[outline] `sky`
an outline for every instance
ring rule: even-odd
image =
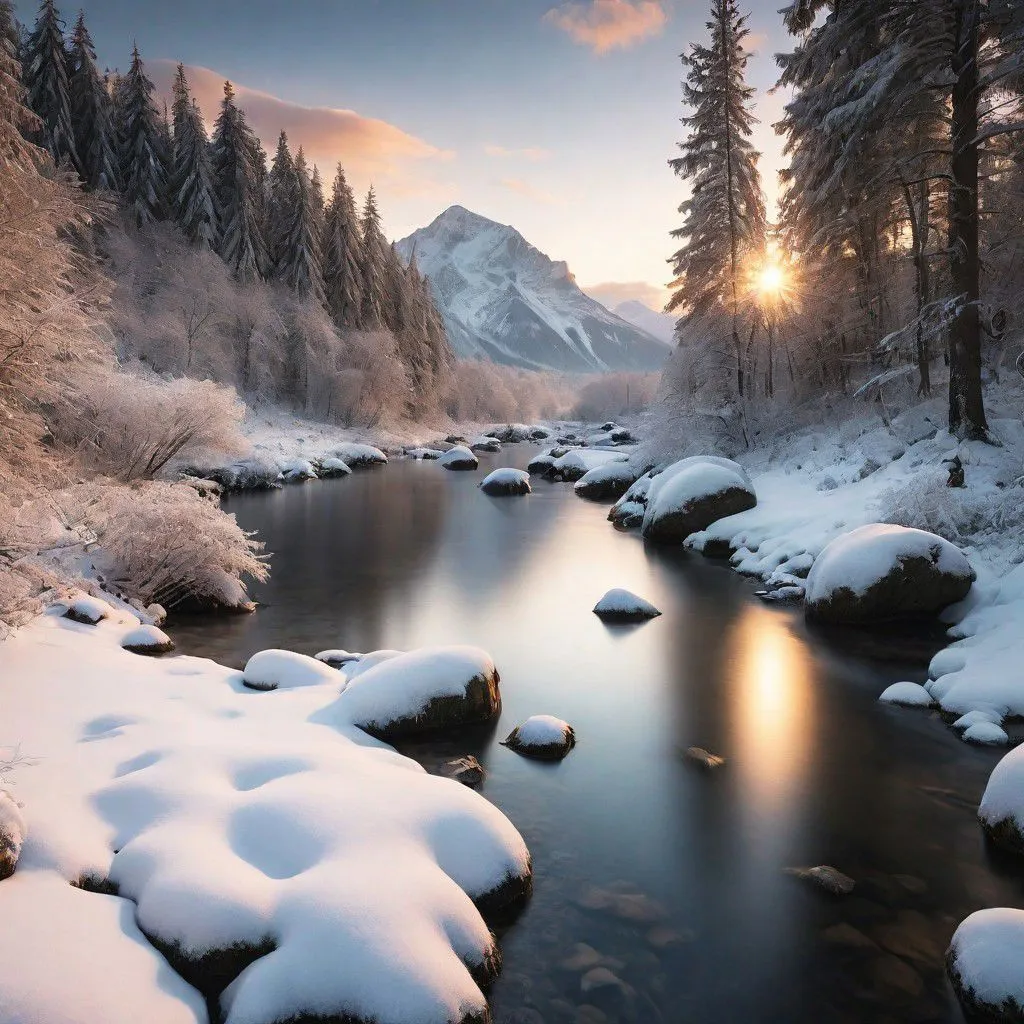
[[[225,77],[235,83],[239,100],[271,152],[282,127],[296,146],[302,144],[328,181],[340,160],[358,193],[375,185],[388,235],[397,239],[426,224],[453,203],[512,226],[553,259],[567,261],[579,284],[608,304],[636,297],[658,307],[664,300],[678,206],[687,193],[667,164],[682,136],[679,54],[706,35],[708,0],[348,0],[82,0],[102,66],[126,68],[136,41],[154,82],[168,90],[175,63],[184,62],[205,113],[214,116]],[[782,96],[766,94],[777,78],[773,54],[788,47],[776,1],[750,0],[751,83],[758,88],[759,146],[768,198],[774,195],[781,148],[770,126],[781,115]],[[23,0],[15,6],[22,21],[33,21],[37,4]],[[61,7],[69,23],[77,14],[77,5]]]

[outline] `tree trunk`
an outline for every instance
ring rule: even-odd
[[[961,304],[950,334],[949,428],[960,439],[988,439],[988,429],[982,393],[981,362],[979,201],[978,108],[980,26],[980,0],[959,0],[955,13],[956,29],[952,68],[955,78],[952,94],[952,182],[950,196],[950,243],[952,284]]]
[[[916,205],[909,186],[904,181],[903,192],[907,207],[912,236],[912,243],[915,272],[915,289],[917,324],[916,333],[916,351],[919,374],[918,395],[929,395],[931,390],[930,375],[930,353],[922,319],[924,307],[927,301],[928,286],[928,266],[926,252],[929,233],[928,218],[928,183],[923,179],[919,186],[919,200],[920,206]]]

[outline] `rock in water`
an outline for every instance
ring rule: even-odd
[[[705,529],[718,520],[755,507],[757,503],[756,495],[744,474],[720,463],[698,459],[678,469],[671,467],[651,482],[643,525],[643,537],[649,542],[663,544],[680,544],[692,534]],[[659,483],[662,477],[668,478]]]
[[[929,707],[934,703],[928,691],[922,685],[906,681],[890,685],[879,697],[880,702],[909,707]]]
[[[616,588],[609,591],[602,597],[592,611],[603,620],[626,622],[644,621],[658,616],[662,614],[653,604],[624,589]]]
[[[27,830],[20,807],[6,790],[0,789],[0,881],[9,878],[16,869],[22,846]]]
[[[1024,960],[1024,912],[1018,909],[996,908],[975,912],[963,921],[954,934],[946,956],[947,973],[968,1019],[993,1024],[1024,1024],[1024,971],[1020,968]]]
[[[154,625],[142,625],[126,634],[121,641],[122,648],[133,653],[153,656],[167,653],[174,649],[174,644],[168,635]]]
[[[354,469],[359,468],[368,468],[387,464],[389,457],[381,450],[371,445],[352,443],[346,443],[336,448],[332,455],[345,463],[347,467]]]
[[[831,866],[822,865],[808,868],[802,867],[786,868],[786,873],[806,881],[812,882],[825,891],[838,896],[849,895],[854,889],[856,884],[854,880]]]
[[[868,625],[931,616],[966,597],[976,577],[968,560],[957,547],[940,537],[924,531],[885,524],[870,524],[844,534],[828,544],[815,561],[807,578],[806,591],[806,614],[809,619],[833,625]]]
[[[516,727],[501,744],[522,755],[542,760],[561,760],[572,750],[576,743],[574,729],[568,723],[551,716],[541,715],[532,717]]]
[[[726,762],[723,757],[711,753],[705,749],[700,747],[689,747],[685,752],[685,756],[692,762],[701,767],[707,769],[715,769],[724,766]]]
[[[990,839],[998,845],[1019,855],[1024,855],[1024,744],[1013,749],[1002,758],[991,773],[977,813],[983,829]]]
[[[480,483],[479,487],[490,496],[498,497],[523,495],[531,493],[530,474],[517,469],[503,468],[494,471],[490,474]]]
[[[243,674],[243,684],[250,689],[265,691],[327,684],[337,687],[339,680],[338,672],[323,661],[290,651],[271,649],[252,655],[246,664]]]
[[[630,466],[629,462],[611,462],[590,470],[575,483],[574,490],[578,497],[598,501],[621,498],[636,481],[638,476],[638,470]]]
[[[447,777],[473,788],[481,785],[486,776],[486,771],[475,756],[468,755],[446,762],[442,767],[442,774]]]
[[[445,452],[437,461],[444,469],[454,471],[472,471],[478,469],[479,461],[476,456],[468,447],[458,445]]]

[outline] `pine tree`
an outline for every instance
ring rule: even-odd
[[[311,297],[322,305],[326,304],[323,279],[322,253],[316,195],[304,154],[301,147],[294,161],[296,195],[284,243],[282,259],[278,266],[278,273],[282,281],[303,297]]]
[[[371,185],[365,200],[361,223],[361,308],[360,319],[363,327],[372,330],[385,326],[388,318],[388,243],[383,233],[374,190]]]
[[[750,109],[754,90],[746,84],[745,74],[749,56],[743,44],[750,32],[735,0],[711,0],[710,45],[694,44],[682,59],[689,72],[683,86],[684,101],[693,111],[681,120],[689,134],[680,147],[683,155],[669,162],[675,172],[691,184],[691,197],[678,208],[685,218],[683,226],[671,234],[683,243],[672,259],[675,278],[668,310],[682,310],[683,320],[698,320],[725,308],[731,315],[737,393],[741,398],[745,392],[745,375],[740,337],[741,297],[745,261],[764,250],[766,233],[765,210],[757,164],[759,155],[749,141],[756,121]]]
[[[324,245],[324,276],[328,308],[335,323],[340,329],[354,329],[360,326],[362,299],[361,261],[361,244],[353,194],[346,180],[343,169],[339,164],[325,218]]]
[[[140,228],[166,218],[167,212],[167,183],[168,171],[165,139],[160,114],[154,102],[154,86],[146,74],[137,46],[133,51],[131,69],[119,84],[117,100],[119,106],[118,117],[120,131],[122,202],[132,221]]]
[[[26,107],[25,91],[21,78],[21,66],[17,58],[18,35],[12,4],[7,0],[0,0],[0,169],[6,166],[22,169],[33,169],[44,155],[25,138],[39,128],[38,118]]]
[[[171,204],[175,221],[188,240],[201,247],[215,248],[219,237],[216,192],[207,134],[198,106],[191,96],[183,65],[179,63],[173,89],[173,156],[170,189]]]
[[[279,136],[275,157],[266,179],[265,194],[265,225],[264,229],[271,272],[276,277],[283,278],[288,238],[298,198],[299,188],[294,160],[290,151],[287,133],[282,131]]]
[[[221,218],[218,251],[240,281],[249,282],[261,279],[266,274],[267,256],[260,225],[262,203],[259,194],[262,176],[258,164],[262,150],[234,99],[234,91],[230,82],[226,82],[221,110],[216,123],[212,147],[213,172]]]
[[[112,101],[107,85],[98,70],[94,45],[85,23],[84,14],[80,14],[75,27],[70,55],[70,78],[69,82],[76,146],[82,179],[87,188],[113,191],[119,188],[119,173],[115,132],[112,117]]]
[[[23,70],[29,106],[40,119],[41,129],[36,141],[47,149],[58,166],[66,165],[80,172],[72,119],[68,72],[69,58],[64,39],[64,26],[53,0],[43,0],[34,29],[26,42]]]

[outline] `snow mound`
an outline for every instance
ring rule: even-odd
[[[10,878],[16,869],[27,830],[25,820],[18,804],[7,790],[0,789],[0,881]]]
[[[611,462],[589,471],[575,483],[574,490],[577,495],[585,499],[596,500],[619,499],[636,481],[639,472],[627,462]]]
[[[406,452],[407,457],[419,461],[436,461],[444,454],[442,450],[430,448],[419,447],[411,449]]]
[[[113,1024],[132,1021],[150,1024],[206,1024],[207,1014],[201,995],[179,978],[141,932],[133,919],[132,905],[124,899],[81,891],[52,873],[26,871],[0,886],[0,953],[0,1020],[7,1024]]]
[[[335,448],[332,454],[343,461],[350,468],[364,468],[388,464],[388,456],[378,448],[367,444],[345,443]]]
[[[1024,960],[1024,910],[1005,908],[979,910],[964,920],[954,933],[947,955],[947,967],[950,979],[967,1016],[986,1021],[1018,1021],[1024,1018],[1024,971],[1020,968]]]
[[[384,649],[356,656],[354,660],[349,660],[345,669],[346,678],[350,681],[382,663],[402,655],[407,652],[388,649]]]
[[[922,685],[912,682],[898,682],[889,686],[879,697],[880,702],[909,707],[929,707],[934,703],[928,691]]]
[[[104,601],[88,596],[83,595],[74,599],[68,603],[64,613],[65,617],[79,623],[89,625],[95,625],[104,619],[111,617],[114,613],[114,609]]]
[[[340,721],[356,725],[375,736],[384,739],[490,721],[500,713],[501,703],[498,673],[489,655],[476,647],[438,647],[419,650],[393,657],[350,679],[349,685],[331,709],[327,709],[322,720],[326,722]]]
[[[571,450],[555,460],[550,469],[549,474],[554,479],[574,483],[582,479],[588,472],[609,463],[626,462],[628,457],[619,452],[590,448],[580,448]]]
[[[174,644],[168,635],[154,625],[142,625],[126,633],[121,640],[121,646],[126,650],[139,654],[162,654],[173,650]]]
[[[1001,725],[1004,716],[991,712],[979,710],[974,710],[963,715],[952,723],[952,728],[958,730],[965,730],[975,725],[985,723],[990,724]]]
[[[323,459],[319,463],[319,476],[323,478],[331,478],[351,475],[352,470],[345,461],[336,457],[328,457]]]
[[[978,810],[978,816],[983,828],[993,841],[1019,854],[1024,854],[1024,744],[1013,749],[1000,760],[991,774]],[[978,728],[983,722],[969,728]]]
[[[495,454],[501,451],[501,442],[494,438],[486,436],[481,436],[471,441],[469,445],[470,449],[475,452],[483,452],[491,454]]]
[[[491,472],[478,486],[487,494],[493,496],[517,496],[531,493],[530,474],[521,470],[510,468],[502,468]]]
[[[978,722],[965,729],[961,738],[966,742],[989,746],[1005,746],[1009,744],[1009,736],[1002,727],[994,723],[988,722]]]
[[[446,452],[437,460],[439,465],[447,470],[460,471],[469,471],[476,470],[479,465],[479,461],[474,453],[467,447],[463,445],[457,445]]]
[[[503,742],[505,746],[519,754],[543,760],[561,760],[574,748],[576,740],[573,728],[563,720],[547,715],[540,715],[531,717],[515,728]]]
[[[756,495],[743,474],[722,463],[729,460],[696,459],[681,467],[677,464],[653,479],[647,494],[647,505],[643,525],[643,535],[646,540],[657,543],[680,544],[689,536],[710,526],[713,522],[753,508],[757,503]]]
[[[542,427],[532,427],[528,425],[519,423],[498,425],[486,431],[485,436],[492,438],[504,443],[521,443],[531,440],[544,438],[550,435],[550,431]]]
[[[840,536],[827,545],[815,561],[807,578],[806,605],[808,616],[823,622],[841,624],[860,624],[932,614],[966,597],[975,578],[975,573],[967,559],[957,547],[937,536],[920,530],[876,523],[863,526]]]
[[[243,684],[251,689],[266,691],[331,684],[336,687],[339,680],[339,672],[322,661],[290,651],[271,649],[256,653],[247,661],[243,674]]]
[[[609,591],[602,597],[592,611],[601,618],[608,620],[631,621],[641,621],[660,616],[661,612],[649,602],[625,589],[616,588]]]
[[[328,665],[336,669],[351,663],[358,662],[364,655],[349,652],[341,649],[329,649],[316,654],[315,659]]]
[[[310,480],[318,479],[317,471],[311,462],[302,458],[297,458],[284,463],[281,467],[281,472],[285,482],[295,483]]]

